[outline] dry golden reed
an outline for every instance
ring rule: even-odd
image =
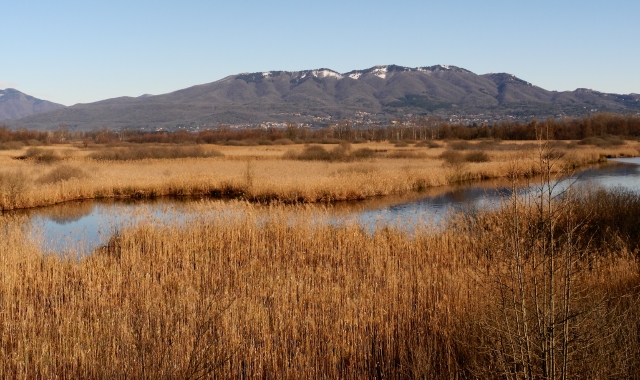
[[[81,260],[44,254],[24,236],[23,219],[0,216],[0,335],[0,378],[289,378],[494,378],[506,376],[501,366],[506,357],[495,354],[504,336],[495,327],[495,316],[505,315],[491,279],[503,277],[514,257],[504,244],[512,239],[514,224],[507,223],[514,215],[509,207],[476,215],[472,220],[461,215],[452,217],[445,231],[422,225],[411,234],[399,228],[379,227],[372,233],[356,223],[323,223],[323,212],[304,206],[271,206],[265,209],[250,204],[202,202],[195,206],[205,217],[181,224],[166,225],[146,223],[122,230],[103,247]],[[599,307],[572,330],[582,339],[586,330],[595,332],[596,337],[573,346],[571,374],[593,378],[637,378],[640,354],[640,279],[633,241],[624,240],[624,230],[610,229],[607,239],[620,235],[616,247],[601,238],[589,243],[599,255],[581,259],[586,265],[576,278],[581,293],[575,297],[585,307],[597,302]],[[596,201],[605,206],[584,224],[604,222],[600,218],[621,208],[640,209],[638,197],[623,202],[601,194],[593,198],[584,197],[583,208],[575,207],[577,218],[594,215],[588,202]],[[538,226],[536,209],[522,207],[518,226]],[[523,229],[518,238],[524,241],[540,241],[536,231]]]
[[[151,151],[158,157],[170,157],[177,148],[172,146],[145,148],[100,147],[83,149],[58,146],[45,148],[51,157],[64,157],[64,163],[51,162],[47,166],[34,159],[19,160],[14,158],[25,156],[23,151],[0,151],[0,176],[10,176],[17,171],[24,174],[23,188],[17,194],[0,190],[0,209],[26,208],[54,204],[71,200],[104,198],[148,198],[164,196],[185,196],[230,197],[262,202],[307,203],[358,200],[395,194],[404,194],[430,187],[446,185],[463,181],[506,177],[513,171],[512,162],[518,157],[517,172],[524,176],[534,176],[539,170],[535,164],[537,143],[531,142],[502,144],[494,142],[486,144],[482,142],[466,142],[465,149],[474,150],[451,166],[445,153],[454,142],[438,148],[396,148],[390,143],[359,144],[357,149],[338,148],[340,157],[353,159],[353,162],[286,159],[307,153],[310,148],[298,145],[238,147],[234,146],[200,147],[186,147],[187,154],[196,148],[198,154],[216,155],[217,150],[225,156],[218,157],[141,159],[120,161],[88,159],[91,154],[117,155],[126,151],[125,157],[138,157],[136,152]],[[607,157],[632,156],[637,155],[638,142],[628,142],[624,145],[601,148],[577,145],[570,149],[564,143],[557,149],[563,155],[558,170],[601,162]],[[71,175],[69,170],[61,169],[62,165],[81,168],[87,175]]]

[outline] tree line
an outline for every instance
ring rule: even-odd
[[[254,141],[267,143],[286,139],[296,142],[330,142],[338,140],[352,142],[371,141],[459,139],[463,140],[486,139],[517,140],[534,140],[541,127],[549,131],[551,139],[562,140],[579,140],[592,137],[617,136],[632,138],[640,137],[640,117],[636,115],[626,115],[610,113],[599,113],[576,118],[548,119],[541,121],[534,119],[528,122],[504,121],[493,124],[468,125],[448,122],[438,117],[425,117],[391,121],[387,124],[378,124],[341,120],[321,128],[312,129],[293,123],[287,123],[285,128],[257,128],[237,129],[224,125],[214,128],[196,132],[182,131],[144,131],[128,129],[114,130],[103,128],[87,131],[70,131],[68,127],[61,125],[56,131],[37,131],[24,129],[10,130],[5,126],[0,128],[0,143],[13,142],[53,144],[76,142],[104,144],[120,142],[141,143],[200,143],[217,144],[232,141]]]

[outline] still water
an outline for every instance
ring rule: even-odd
[[[166,199],[147,201],[93,201],[69,202],[59,205],[37,209],[18,211],[29,216],[31,235],[41,244],[45,251],[62,252],[73,252],[77,254],[88,254],[96,247],[102,245],[116,232],[124,227],[142,222],[163,224],[170,223],[183,223],[189,219],[206,217],[201,208],[193,207],[203,200],[191,199]],[[511,185],[505,180],[495,180],[472,183],[464,186],[435,188],[423,193],[400,197],[388,197],[360,202],[338,204],[327,208],[330,216],[334,221],[351,219],[370,227],[382,224],[398,224],[409,226],[421,223],[437,223],[453,211],[462,209],[469,210],[497,205],[504,197],[511,194]],[[565,189],[568,185],[607,188],[621,188],[640,192],[640,158],[610,160],[612,164],[589,169],[559,183],[558,190]],[[216,207],[207,212],[215,212],[218,217],[225,217],[224,207]],[[523,191],[528,191],[526,186]]]

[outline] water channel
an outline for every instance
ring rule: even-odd
[[[125,226],[142,222],[161,223],[182,223],[192,218],[202,218],[202,208],[194,207],[199,202],[208,202],[200,199],[161,199],[149,201],[88,201],[68,202],[59,205],[15,212],[28,215],[31,236],[39,242],[46,252],[74,252],[78,254],[88,254],[96,247],[104,244],[112,234]],[[433,188],[423,193],[399,197],[387,197],[354,203],[342,203],[327,207],[329,217],[335,221],[350,219],[369,227],[382,224],[399,224],[409,227],[418,223],[437,223],[454,210],[492,207],[511,194],[511,184],[504,180],[490,180],[461,186]],[[610,164],[587,169],[560,183],[559,190],[570,186],[582,186],[607,188],[622,188],[633,191],[640,191],[640,158],[612,159]],[[225,211],[223,205],[212,209],[218,216]],[[528,191],[526,187],[522,191]]]

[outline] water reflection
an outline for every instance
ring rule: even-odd
[[[69,252],[88,254],[96,247],[104,244],[112,234],[125,226],[141,222],[158,224],[183,223],[192,218],[203,217],[202,208],[194,207],[195,198],[181,198],[140,201],[122,200],[69,202],[58,205],[28,210],[18,210],[13,213],[27,215],[31,221],[32,233],[46,251]],[[512,193],[511,183],[503,178],[460,186],[431,188],[423,193],[379,198],[358,202],[347,202],[320,208],[329,212],[330,217],[336,222],[343,220],[354,220],[370,228],[383,224],[403,225],[409,228],[420,223],[438,224],[454,210],[492,207]],[[640,185],[640,158],[612,160],[615,164],[588,169],[558,184],[556,191],[561,191],[571,185],[610,188],[621,187],[637,192]],[[225,213],[223,206],[210,208],[219,216]],[[529,182],[521,181],[521,191],[529,191]]]
[[[44,207],[38,210],[37,214],[44,218],[46,218],[60,225],[66,225],[75,222],[92,213],[95,207],[95,202],[68,202],[68,203],[46,207]]]
[[[91,200],[68,202],[52,206],[25,210],[17,210],[12,213],[27,215],[31,221],[32,235],[42,246],[45,251],[66,252],[72,252],[80,255],[89,253],[96,247],[105,243],[115,232],[128,225],[132,225],[144,221],[150,223],[165,223],[182,222],[191,216],[186,210],[189,202],[185,200],[169,199],[162,199],[143,202],[128,200],[95,201]]]

